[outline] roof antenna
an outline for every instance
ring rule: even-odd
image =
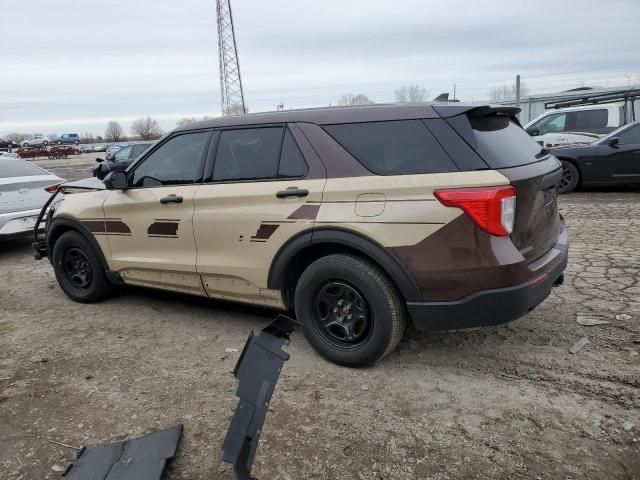
[[[443,93],[442,93],[436,97],[433,101],[436,102],[448,102],[449,100],[449,93],[447,92]]]

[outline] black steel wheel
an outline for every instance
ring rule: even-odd
[[[562,177],[559,184],[559,193],[568,193],[574,190],[578,185],[580,178],[579,172],[577,168],[574,164],[570,162],[565,160],[561,160],[562,168]]]
[[[113,287],[106,277],[104,267],[98,253],[88,239],[76,231],[67,231],[58,238],[53,246],[52,257],[52,262],[57,280],[64,292],[72,299],[78,302],[89,303],[99,301],[112,293]]]
[[[357,348],[366,340],[372,329],[373,319],[369,305],[355,287],[343,281],[332,280],[319,288],[314,299],[316,314],[313,319],[315,328],[326,340],[337,348],[345,350]]]
[[[92,273],[91,265],[85,253],[77,247],[71,247],[64,253],[63,260],[63,270],[69,282],[75,287],[79,289],[85,290],[91,285]]]
[[[360,367],[374,364],[393,351],[402,337],[406,322],[406,312],[395,286],[380,268],[360,256],[345,253],[328,255],[313,262],[302,273],[295,289],[295,314],[302,324],[305,337],[318,353],[336,364],[352,367]]]

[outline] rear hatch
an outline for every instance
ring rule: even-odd
[[[445,120],[464,138],[490,168],[498,171],[506,177],[517,190],[515,225],[511,237],[514,244],[526,259],[532,261],[543,255],[555,245],[562,228],[562,223],[558,211],[556,186],[561,177],[561,166],[559,161],[540,147],[521,127],[515,116],[517,109],[509,108],[478,107]]]

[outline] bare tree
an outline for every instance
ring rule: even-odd
[[[242,115],[245,114],[249,113],[249,108],[245,106],[244,110],[243,112],[243,108],[241,104],[233,104],[227,109],[222,112],[224,116]]]
[[[429,94],[424,88],[417,85],[405,85],[400,88],[395,90],[395,96],[396,102],[400,103],[404,103],[425,102]]]
[[[16,144],[21,145],[23,141],[31,137],[31,135],[30,134],[14,132],[9,134],[5,135],[5,139],[8,141],[14,142]]]
[[[95,138],[92,132],[85,132],[80,135],[80,142],[84,144],[90,143],[94,143],[95,142]]]
[[[201,117],[203,118],[193,117],[183,117],[179,119],[176,123],[177,128],[178,127],[182,127],[200,121],[208,120],[209,119],[213,117],[205,116]]]
[[[516,97],[516,88],[515,84],[511,85],[504,85],[492,88],[488,92],[489,98],[493,101],[505,101],[514,100]],[[528,97],[529,95],[529,90],[527,85],[522,82],[520,86],[521,92],[521,98]]]
[[[159,138],[163,133],[157,120],[153,119],[149,116],[145,116],[137,119],[132,122],[131,127],[131,132],[143,140],[147,140]]]
[[[362,94],[344,93],[346,94],[342,94],[338,100],[338,105],[344,106],[355,105],[368,105],[376,103],[369,99],[366,95]]]
[[[123,135],[123,131],[122,127],[119,122],[115,121],[109,121],[106,128],[104,136],[108,141],[117,142],[121,139]]]

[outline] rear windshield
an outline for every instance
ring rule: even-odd
[[[329,125],[323,128],[354,157],[370,171],[379,175],[397,175],[434,173],[458,171],[458,169],[441,146],[421,120],[405,120],[401,121],[390,121]]]
[[[34,165],[18,160],[0,160],[0,178],[5,178],[25,176],[47,175],[47,172]]]
[[[537,155],[541,150],[541,146],[527,133],[507,116],[503,115],[488,115],[469,118],[477,143],[476,150],[491,169],[505,168],[523,165],[538,161]]]

